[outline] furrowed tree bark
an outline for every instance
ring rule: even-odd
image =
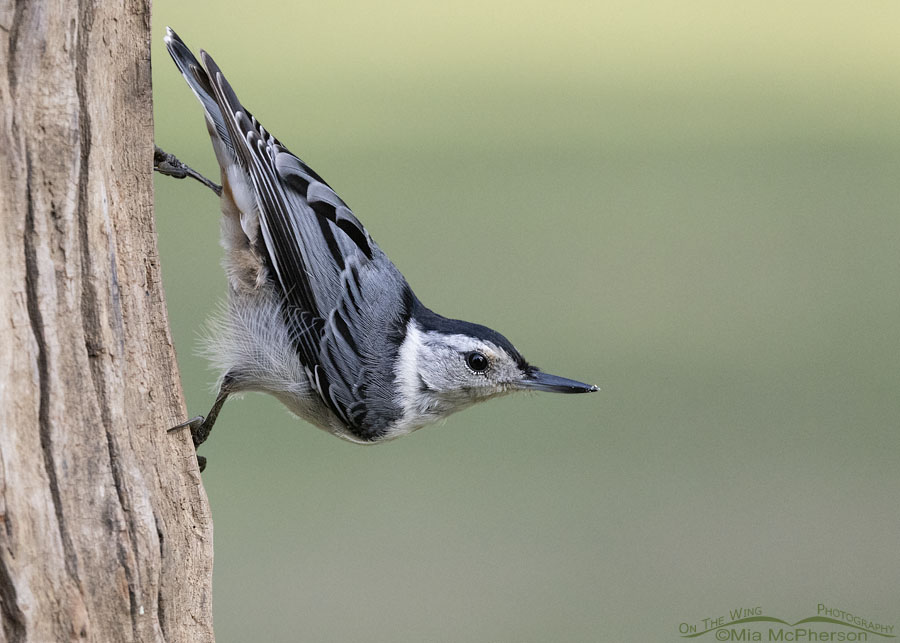
[[[166,434],[166,430],[186,417],[162,291],[152,207],[153,136],[149,44],[150,0],[0,0],[0,451],[0,643],[68,641],[211,641],[212,523],[189,434]]]

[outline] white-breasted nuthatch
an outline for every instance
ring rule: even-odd
[[[545,373],[528,363],[504,336],[487,327],[438,315],[420,303],[403,276],[329,184],[267,132],[240,102],[213,59],[201,49],[202,67],[183,41],[169,28],[165,40],[169,52],[203,107],[208,130],[221,171],[221,189],[158,149],[156,168],[164,173],[201,179],[221,196],[224,264],[230,287],[225,313],[214,325],[210,352],[223,373],[216,401],[206,418],[199,416],[173,429],[190,427],[196,447],[206,439],[226,398],[234,392],[259,391],[274,395],[295,414],[317,426],[349,441],[366,444],[397,438],[477,402],[522,389],[572,393],[597,391],[597,387]]]

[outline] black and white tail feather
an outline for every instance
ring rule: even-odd
[[[392,262],[383,253],[348,207],[323,179],[268,132],[241,103],[213,59],[201,49],[200,62],[170,28],[164,40],[173,59],[203,107],[208,130],[221,171],[222,235],[230,295],[224,312],[214,325],[207,347],[223,375],[215,407],[207,417],[188,422],[197,445],[206,439],[222,404],[230,393],[253,390],[271,393],[293,412],[323,429],[354,442],[371,443],[403,435],[480,400],[522,388],[574,392],[597,390],[588,385],[547,375],[530,366],[506,338],[485,326],[440,317],[422,305]]]

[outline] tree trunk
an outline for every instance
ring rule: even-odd
[[[99,0],[0,0],[0,239],[0,636],[0,642],[103,641],[211,641],[212,523],[188,431],[168,435],[165,429],[185,419],[185,408],[168,326],[160,275],[152,207],[153,136],[149,47],[150,1],[141,0],[112,3]]]

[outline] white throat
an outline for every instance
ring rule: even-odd
[[[406,334],[398,352],[396,366],[396,395],[395,400],[402,410],[402,416],[388,429],[386,437],[394,438],[411,432],[443,417],[438,398],[424,386],[420,370],[420,365],[426,354],[425,334],[414,320],[410,319],[407,325]]]

